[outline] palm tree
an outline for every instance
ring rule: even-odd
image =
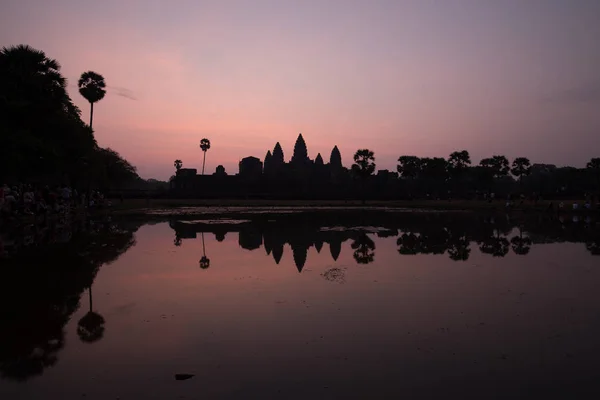
[[[174,166],[178,172],[182,167],[182,161],[178,159],[174,161]]]
[[[201,149],[204,153],[203,163],[202,170],[202,175],[204,175],[205,165],[206,153],[210,148],[211,147],[209,139],[205,138],[202,138],[200,142],[200,147]]]
[[[93,118],[93,107],[95,103],[103,99],[106,93],[105,87],[106,87],[105,81],[103,76],[93,71],[87,71],[82,74],[78,82],[79,92],[91,104],[90,121],[89,127],[92,128]]]
[[[374,152],[367,149],[359,149],[354,155],[354,163],[351,169],[354,175],[360,178],[363,186],[362,190],[363,194],[363,205],[365,202],[366,197],[365,188],[365,183],[368,178],[372,175],[375,170],[376,166],[375,162]]]
[[[78,323],[77,332],[79,337],[82,342],[91,343],[100,340],[103,336],[105,328],[104,327],[105,320],[100,314],[93,312],[92,305],[92,288],[91,284],[88,290],[89,296],[89,310],[84,317],[81,318]]]
[[[464,175],[471,163],[470,155],[466,149],[462,151],[456,151],[451,153],[448,159],[447,164],[448,171],[452,179],[453,190],[457,190],[462,192],[462,185],[460,184]]]
[[[519,157],[514,160],[512,164],[511,173],[518,178],[521,184],[523,176],[529,175],[531,168],[530,160],[524,157]]]
[[[42,118],[41,112],[52,114],[57,111],[64,112],[73,117],[78,117],[80,112],[70,99],[66,90],[67,82],[60,72],[61,66],[56,60],[47,57],[44,52],[33,48],[27,45],[18,45],[16,46],[4,47],[0,48],[0,87],[2,87],[2,94],[0,98],[7,102],[8,112],[26,118],[22,113],[27,111],[31,106],[36,105],[37,118]]]
[[[505,156],[494,155],[490,158],[485,158],[480,161],[480,166],[490,169],[490,170],[495,178],[499,178],[508,175],[510,168],[508,160]]]

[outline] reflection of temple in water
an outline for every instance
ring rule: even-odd
[[[217,240],[224,235],[225,230],[238,233],[238,243],[241,248],[247,250],[255,250],[263,246],[267,255],[271,255],[275,263],[279,264],[284,254],[284,246],[289,245],[295,265],[300,273],[303,269],[308,257],[308,251],[312,246],[319,253],[325,244],[329,244],[332,258],[335,262],[340,255],[342,243],[357,236],[356,232],[340,230],[330,231],[323,231],[317,226],[294,226],[276,223],[258,224],[251,223],[230,225],[226,226],[222,225],[192,224],[184,222],[171,221],[170,225],[175,231],[176,238],[180,240],[185,239],[194,239],[198,236],[197,232],[213,232]]]
[[[510,254],[521,256],[527,255],[534,244],[561,241],[583,242],[589,252],[597,255],[600,251],[600,234],[592,223],[581,224],[553,219],[539,219],[517,224],[504,219],[487,218],[475,215],[457,218],[447,215],[420,215],[410,212],[396,221],[387,214],[370,218],[376,229],[356,228],[364,225],[363,215],[355,222],[350,221],[334,229],[326,227],[336,225],[333,220],[330,226],[323,217],[307,218],[299,216],[286,220],[260,220],[238,224],[223,224],[187,223],[183,221],[172,221],[171,226],[175,231],[176,238],[195,238],[198,232],[214,232],[216,239],[223,239],[226,232],[237,232],[239,247],[249,250],[255,250],[263,246],[266,254],[271,256],[276,264],[281,263],[287,244],[296,267],[300,273],[307,262],[308,252],[312,246],[319,254],[324,246],[328,246],[332,260],[337,261],[341,254],[343,242],[350,240],[354,260],[359,264],[369,264],[375,260],[375,246],[374,237],[385,238],[396,237],[397,253],[403,256],[424,254],[435,255],[444,255],[455,261],[466,261],[470,258],[473,246],[483,254],[495,257],[504,257]]]

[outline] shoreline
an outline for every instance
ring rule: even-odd
[[[127,199],[122,202],[114,199],[110,208],[89,212],[79,209],[70,214],[70,218],[111,216],[120,219],[124,218],[154,220],[166,220],[175,218],[186,219],[228,219],[235,218],[260,219],[302,215],[309,218],[315,218],[320,216],[355,217],[359,215],[392,215],[416,213],[475,213],[520,215],[525,214],[568,215],[599,215],[600,210],[572,209],[572,205],[575,201],[564,201],[566,208],[558,212],[557,205],[561,201],[543,200],[536,205],[529,202],[506,209],[504,201],[496,200],[492,202],[472,200],[411,200],[368,201],[363,205],[361,201],[325,200],[320,201],[308,200],[226,200],[200,199],[196,200],[182,199]],[[9,221],[4,221],[1,225],[28,224],[40,221],[45,217],[21,216]],[[59,219],[65,215],[50,215],[45,218],[51,221]],[[554,206],[554,210],[547,210],[550,203]]]

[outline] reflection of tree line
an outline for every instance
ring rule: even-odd
[[[450,259],[457,261],[467,261],[474,245],[483,253],[496,257],[503,257],[512,252],[517,255],[527,255],[534,244],[561,242],[583,242],[592,254],[597,255],[600,249],[600,230],[592,220],[577,222],[550,217],[537,217],[512,221],[505,217],[495,218],[475,216],[464,217],[450,216],[412,216],[404,220],[372,225],[383,227],[376,232],[378,237],[397,237],[398,252],[402,255],[430,254],[435,255],[447,254]],[[172,221],[170,225],[175,231],[175,245],[181,245],[182,239],[195,238],[198,232],[213,232],[218,241],[223,241],[227,232],[239,232],[239,244],[242,249],[255,250],[263,246],[267,254],[272,256],[276,264],[280,264],[286,243],[290,246],[296,267],[301,272],[306,262],[308,250],[313,246],[319,254],[324,244],[328,244],[333,261],[338,260],[343,242],[350,240],[354,260],[361,265],[375,261],[375,242],[367,235],[368,230],[347,224],[336,229],[323,228],[319,222],[293,222],[258,221],[232,225],[223,224],[217,225],[198,223],[190,224],[183,221]]]
[[[80,299],[87,288],[89,299],[89,312],[78,322],[77,333],[82,342],[93,342],[100,339],[104,332],[104,318],[93,310],[91,286],[100,267],[117,259],[135,243],[134,232],[138,227],[121,228],[110,222],[81,221],[75,224],[48,228],[28,227],[12,234],[39,234],[38,241],[23,243],[19,241],[10,245],[18,252],[3,258],[0,273],[0,318],[2,322],[0,333],[0,377],[22,381],[42,373],[44,369],[55,364],[58,358],[58,354],[64,345],[64,327],[80,306]],[[68,240],[52,241],[57,231],[68,231]]]

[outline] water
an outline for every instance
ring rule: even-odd
[[[596,398],[600,380],[600,256],[599,224],[591,218],[512,218],[452,214],[444,215],[419,213],[392,217],[360,216],[337,221],[297,216],[205,221],[177,220],[148,224],[138,221],[97,221],[41,229],[31,227],[5,233],[0,272],[2,326],[0,336],[0,399],[243,399],[430,398]],[[189,380],[175,380],[175,374],[194,374]]]

